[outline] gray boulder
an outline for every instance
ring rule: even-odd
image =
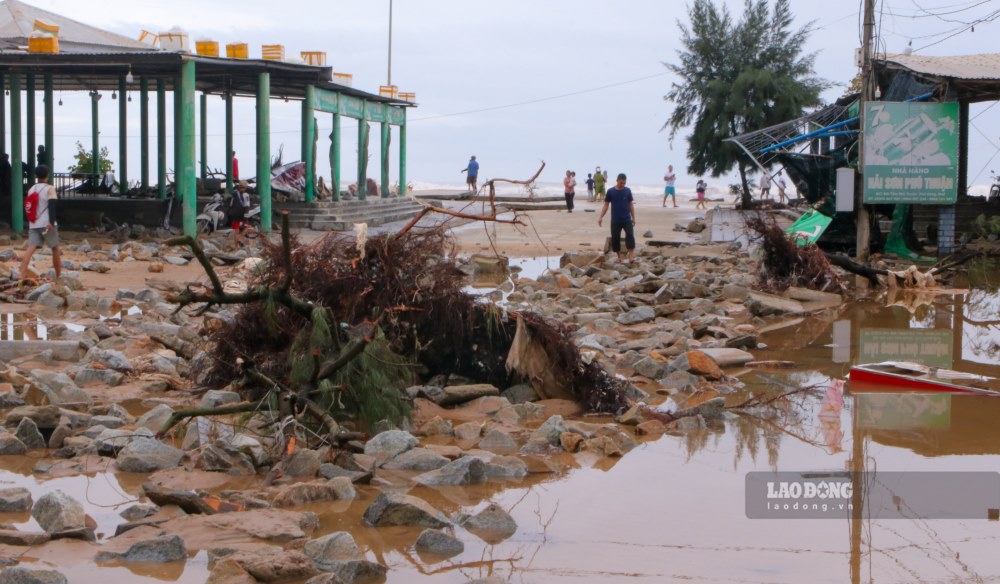
[[[327,570],[327,566],[330,562],[362,559],[363,555],[351,534],[345,531],[340,531],[309,541],[302,550],[306,556],[310,558],[317,567],[323,570]]]
[[[615,319],[619,324],[626,325],[631,325],[653,321],[656,317],[655,309],[649,306],[640,306],[620,315]]]
[[[437,528],[449,525],[447,518],[439,511],[425,501],[416,497],[397,493],[382,492],[364,513],[365,521],[370,525],[378,527],[401,525],[406,526],[410,525]]]
[[[21,455],[25,453],[27,449],[23,442],[20,441],[15,435],[5,431],[1,431],[0,434],[0,455]]]
[[[5,568],[0,573],[0,584],[67,584],[68,580],[64,575],[57,571],[51,570],[37,570],[14,566]]]
[[[518,384],[508,388],[501,393],[501,396],[506,398],[511,404],[515,404],[527,402],[532,402],[537,400],[538,396],[533,387],[529,384]]]
[[[139,427],[148,429],[154,433],[159,432],[174,413],[174,409],[165,404],[160,404],[142,415],[139,419],[137,423]]]
[[[435,529],[426,529],[419,536],[415,544],[415,548],[418,552],[435,554],[447,557],[459,554],[464,551],[464,545],[461,541],[449,534],[443,531]]]
[[[407,451],[399,455],[382,465],[382,468],[387,470],[418,471],[424,472],[441,468],[449,463],[449,459],[428,449],[418,447]]]
[[[111,349],[105,349],[95,346],[88,350],[84,358],[86,362],[97,362],[111,369],[122,371],[130,371],[134,368],[131,363],[123,353],[117,350]]]
[[[183,451],[160,442],[151,438],[137,438],[128,443],[118,455],[116,465],[123,472],[150,472],[177,467],[184,455]]]
[[[439,469],[424,473],[413,478],[415,482],[427,486],[453,486],[473,484],[483,482],[486,477],[485,463],[480,458],[465,456],[449,463]]]
[[[82,504],[60,490],[56,489],[42,496],[35,503],[31,512],[32,516],[46,533],[51,533],[86,528],[85,513]]]
[[[187,551],[183,539],[176,534],[159,536],[154,538],[137,542],[131,546],[127,551],[122,553],[110,552],[99,552],[95,559],[98,561],[119,560],[127,562],[152,563],[165,563],[183,560],[187,558]]]
[[[19,487],[0,489],[0,513],[13,513],[30,511],[32,507],[33,502],[31,494],[28,489]]]
[[[300,448],[287,461],[284,471],[286,475],[298,477],[315,477],[323,461],[319,453],[315,450]]]
[[[43,394],[49,404],[80,403],[91,404],[91,399],[88,394],[79,388],[69,376],[64,373],[37,369],[31,371],[30,375],[34,382],[32,387]]]
[[[199,405],[200,408],[214,408],[225,405],[239,403],[241,399],[238,393],[230,391],[214,390],[209,390],[203,397]]]
[[[508,433],[495,429],[489,431],[477,445],[481,449],[496,452],[510,452],[517,449],[517,443]]]
[[[101,369],[89,367],[85,367],[77,373],[74,379],[78,385],[100,384],[114,387],[119,385],[123,382],[125,377],[123,373],[110,369]]]
[[[16,438],[22,442],[27,449],[40,449],[46,447],[45,439],[32,419],[28,418],[23,418],[19,423],[16,429],[15,434]]]
[[[658,379],[667,373],[668,367],[667,363],[647,357],[637,362],[632,368],[635,374],[644,376],[651,379]]]
[[[377,435],[366,443],[364,449],[364,454],[373,457],[379,465],[398,455],[419,445],[419,440],[408,432],[400,430],[390,430]]]
[[[444,388],[444,394],[436,401],[438,405],[445,406],[461,404],[485,396],[499,396],[499,389],[490,384],[472,384],[470,385],[459,385],[449,386]]]
[[[455,522],[490,543],[497,543],[513,535],[517,530],[517,525],[514,519],[504,510],[495,503],[491,503],[486,509],[474,515],[460,514],[455,518]]]

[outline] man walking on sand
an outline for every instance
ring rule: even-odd
[[[601,201],[605,199],[606,177],[602,173],[600,167],[598,166],[595,171],[594,177],[595,189],[595,198],[597,201]]]
[[[667,197],[671,197],[673,202],[673,207],[677,209],[675,187],[676,175],[674,174],[672,165],[668,165],[667,173],[664,175],[665,187],[662,207],[666,207],[666,203]]]
[[[620,261],[624,261],[624,255],[621,250],[621,230],[625,231],[625,242],[629,263],[635,263],[635,247],[634,228],[636,221],[636,215],[634,201],[631,190],[626,185],[627,176],[623,173],[619,173],[614,187],[608,190],[604,199],[605,203],[602,209],[598,222],[599,227],[602,226],[602,221],[610,206],[611,210],[611,250],[616,253]]]
[[[761,188],[760,199],[762,200],[766,198],[769,199],[770,197],[770,192],[771,180],[770,175],[768,171],[764,171],[761,176],[760,183],[760,190]]]
[[[474,193],[478,191],[477,185],[477,181],[479,166],[478,162],[476,160],[476,156],[472,155],[466,168],[461,171],[467,173],[467,184],[470,189]]]
[[[47,244],[52,250],[52,259],[56,280],[61,276],[61,253],[58,240],[56,213],[58,199],[55,187],[48,184],[49,170],[46,165],[40,165],[35,168],[35,176],[37,181],[28,192],[26,199],[35,196],[37,200],[37,208],[34,212],[35,219],[29,222],[29,244],[20,266],[21,279],[25,278],[31,258],[37,248]]]

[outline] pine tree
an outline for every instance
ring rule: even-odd
[[[747,177],[751,161],[736,145],[724,139],[800,117],[805,109],[820,104],[819,93],[830,85],[813,73],[815,54],[803,54],[803,48],[810,31],[809,25],[793,31],[789,0],[776,0],[772,11],[767,0],[746,0],[744,14],[737,23],[723,4],[718,5],[712,0],[695,0],[689,9],[690,26],[678,22],[684,48],[678,51],[679,63],[665,65],[680,77],[663,99],[676,105],[664,128],[669,127],[671,141],[682,128],[691,127],[688,143],[689,173],[717,177],[737,166],[740,172],[744,209],[751,201]]]

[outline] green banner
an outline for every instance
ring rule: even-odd
[[[389,122],[395,125],[401,125],[405,124],[406,114],[405,108],[396,106],[386,106],[386,115]]]
[[[315,101],[314,110],[329,113],[339,113],[339,93],[316,87],[314,90]]]
[[[810,210],[801,217],[792,225],[785,232],[801,247],[816,243],[818,239],[831,223],[832,219],[815,210]]]
[[[341,95],[339,104],[341,109],[340,113],[348,117],[360,120],[364,119],[364,100],[356,97],[345,95]]]
[[[367,118],[369,121],[380,122],[386,122],[385,105],[381,102],[368,102]]]
[[[864,203],[954,204],[957,199],[958,126],[959,106],[957,102],[932,103],[866,102],[864,114]]]
[[[860,363],[875,363],[887,361],[911,361],[934,367],[951,368],[953,364],[953,342],[952,331],[943,329],[866,329],[860,331]]]

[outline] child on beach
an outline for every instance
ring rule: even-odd
[[[592,202],[595,200],[595,191],[594,189],[595,181],[592,177],[592,173],[588,173],[588,178],[587,176],[586,184],[588,192],[589,201]]]
[[[703,180],[699,179],[696,186],[697,200],[697,204],[696,208],[701,209],[707,209],[705,200],[707,184]]]

